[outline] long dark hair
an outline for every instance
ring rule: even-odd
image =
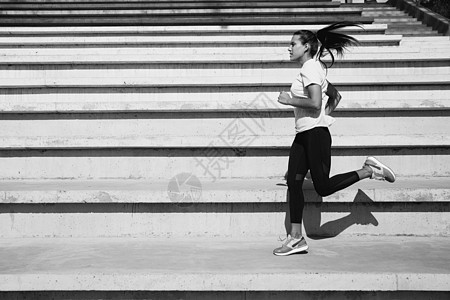
[[[308,30],[300,30],[295,32],[294,35],[298,35],[300,40],[303,44],[308,43],[310,46],[310,53],[313,57],[317,54],[319,60],[326,69],[330,67],[335,63],[335,58],[332,50],[336,51],[338,56],[342,56],[345,49],[349,46],[355,46],[360,44],[356,38],[339,32],[335,32],[335,30],[346,27],[355,26],[363,28],[360,23],[342,21],[330,25],[319,30],[315,33]],[[331,63],[328,67],[321,59],[328,53],[331,57]],[[320,41],[320,47],[318,46]]]

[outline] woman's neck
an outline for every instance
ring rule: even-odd
[[[309,60],[313,58],[310,56],[304,56],[302,57],[301,57],[299,61],[300,65],[300,67],[303,67],[304,63],[305,63]]]

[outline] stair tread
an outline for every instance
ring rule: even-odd
[[[31,26],[35,25],[40,26],[44,25],[51,26],[79,26],[83,25],[100,26],[114,26],[139,25],[219,25],[227,26],[229,25],[264,24],[306,24],[329,23],[340,21],[349,21],[365,23],[373,23],[373,18],[367,17],[361,17],[355,14],[351,16],[337,13],[335,15],[313,16],[295,15],[288,18],[281,16],[273,16],[261,15],[250,18],[246,15],[236,16],[223,16],[219,18],[216,16],[207,16],[197,17],[199,16],[170,18],[170,16],[150,18],[144,16],[116,17],[112,16],[108,17],[100,17],[94,16],[90,18],[86,18],[81,16],[75,16],[69,17],[65,16],[51,17],[19,17],[9,16],[0,18],[0,22],[1,26],[10,26],[14,25],[21,26]]]
[[[232,1],[225,1],[220,3],[214,2],[180,2],[176,1],[170,2],[153,2],[149,1],[135,2],[130,3],[126,1],[119,2],[101,3],[96,2],[96,1],[80,3],[60,2],[21,3],[13,2],[0,3],[5,9],[14,10],[48,10],[46,9],[56,10],[75,9],[73,10],[100,9],[127,9],[150,8],[158,8],[162,9],[167,8],[208,8],[220,6],[221,8],[232,7],[249,7],[253,8],[268,7],[273,7],[277,8],[282,7],[339,7],[340,3],[336,1],[305,1],[299,2],[287,1],[274,2],[264,1],[260,2]]]
[[[331,290],[360,291],[445,291],[450,289],[449,257],[448,253],[450,245],[446,237],[410,237],[340,236],[329,239],[307,239],[310,248],[307,255],[301,257],[301,267],[291,260],[299,257],[295,255],[289,259],[282,259],[273,255],[272,250],[282,244],[275,236],[239,239],[227,238],[109,238],[3,239],[0,247],[2,271],[0,275],[0,290],[32,291],[41,290],[80,291],[119,290],[136,291],[212,291],[327,291]],[[426,255],[417,249],[426,249]],[[21,260],[16,259],[19,252]]]
[[[288,44],[293,34],[284,34],[282,35],[236,35],[232,36],[226,35],[204,36],[200,35],[188,36],[99,36],[77,37],[0,37],[0,42],[5,43],[17,43],[24,44],[33,42],[34,43],[49,43],[76,42],[80,43],[101,42],[117,43],[122,42],[143,42],[166,43],[191,43],[204,41],[205,42],[233,42],[237,41],[256,42],[261,42],[265,41],[270,42],[284,42]],[[360,41],[381,41],[402,40],[402,35],[382,35],[378,34],[366,35],[351,34]]]
[[[18,0],[13,2],[18,3],[52,3],[56,2],[57,3],[90,3],[94,2],[99,3],[110,3],[108,2],[117,3],[130,3],[151,2],[159,3],[174,2],[180,2],[184,3],[195,2],[198,0],[96,0],[92,1],[88,0]],[[228,2],[236,2],[239,0],[204,0],[202,2],[212,3],[219,2],[217,3]],[[310,2],[315,0],[282,0],[285,2]],[[245,0],[245,2],[272,2],[275,0]],[[10,3],[10,1],[6,0],[1,0],[0,3]],[[326,2],[335,1],[337,0],[320,0],[320,2]]]
[[[339,7],[333,8],[326,7],[322,8],[309,7],[295,8],[222,8],[204,9],[196,8],[182,9],[178,8],[168,9],[128,9],[124,10],[116,9],[110,9],[106,8],[98,10],[91,9],[87,10],[46,10],[42,9],[38,10],[14,10],[6,8],[0,12],[0,16],[6,16],[10,17],[19,16],[35,17],[54,16],[60,17],[61,16],[97,16],[106,17],[115,16],[120,17],[126,15],[133,15],[138,16],[142,15],[151,16],[158,16],[171,15],[174,19],[178,16],[187,15],[191,16],[196,15],[206,15],[210,16],[231,14],[235,15],[244,14],[252,14],[256,16],[260,14],[270,14],[274,13],[281,14],[311,14],[315,13],[320,14],[347,14],[349,13],[360,14],[363,10],[354,7],[344,8]]]

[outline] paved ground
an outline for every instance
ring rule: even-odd
[[[284,257],[273,256],[272,249],[282,243],[274,237],[239,240],[226,238],[156,239],[115,238],[79,239],[5,239],[0,241],[0,291],[17,290],[160,290],[217,290],[287,290],[335,290],[388,291],[405,290],[450,291],[450,239],[443,237],[386,237],[364,236],[340,236],[332,239],[308,240],[311,249],[307,253]]]

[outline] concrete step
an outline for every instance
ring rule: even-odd
[[[199,177],[214,180],[236,178],[282,178],[286,172],[289,150],[291,143],[274,147],[252,147],[253,140],[242,140],[232,131],[227,135],[227,126],[205,147],[188,147],[181,145],[174,147],[164,147],[157,145],[150,147],[106,147],[98,148],[82,147],[70,148],[44,147],[34,148],[4,149],[0,150],[2,167],[0,174],[1,180],[44,179],[144,179],[153,180],[172,177],[180,173],[195,173]],[[367,155],[382,156],[382,160],[389,165],[402,177],[425,176],[450,176],[448,167],[450,163],[449,146],[444,144],[435,146],[421,144],[410,146],[369,146],[354,144],[347,147],[333,146],[332,173],[355,170],[360,168]],[[217,147],[216,144],[223,145],[223,140],[228,143],[228,147]],[[237,129],[245,130],[236,120]],[[254,141],[260,137],[255,136]]]
[[[372,11],[367,11],[364,9],[362,13],[365,16],[376,17],[380,17],[380,15],[384,17],[409,17],[408,14],[402,11],[396,10],[394,9],[390,10],[376,11],[370,10]]]
[[[418,22],[416,23],[407,22],[406,24],[401,23],[395,24],[393,23],[388,25],[389,30],[390,29],[409,30],[428,31],[434,32],[437,33],[432,28]],[[443,36],[441,35],[437,34],[439,36]]]
[[[416,45],[422,42],[430,43],[428,44],[431,46],[437,46],[445,44],[448,45],[450,42],[450,37],[446,36],[425,37],[416,37],[413,36],[409,37],[403,37],[401,43],[402,46],[411,46]]]
[[[389,27],[390,30],[392,30],[396,29],[402,31],[415,30],[421,32],[431,32],[437,34],[435,35],[440,35],[430,27],[428,27],[424,25],[413,26],[409,25],[397,24],[390,24]]]
[[[154,113],[78,114],[50,114],[4,115],[0,123],[0,149],[16,149],[39,148],[51,149],[68,148],[125,148],[180,147],[208,147],[213,140],[218,139],[214,143],[214,147],[265,147],[290,146],[293,138],[293,111],[279,111],[259,113],[254,110],[227,113],[223,111],[200,113],[196,112],[176,113]],[[354,111],[335,115],[338,120],[332,127],[333,145],[337,147],[350,147],[358,145],[370,148],[395,146],[396,147],[435,146],[450,146],[450,130],[447,125],[450,117],[450,108],[431,110],[394,111],[390,113],[385,110],[364,112]],[[372,123],[378,124],[375,128]]]
[[[428,37],[424,38],[420,37],[405,37],[404,39],[405,41],[421,43],[419,42],[423,41],[436,43],[434,42],[444,42],[449,43],[450,41],[450,37],[448,36],[438,36],[434,37]]]
[[[386,34],[394,34],[392,35],[402,34],[403,37],[416,36],[425,36],[423,37],[430,36],[440,36],[437,32],[427,28],[416,28],[416,29],[408,27],[408,29],[400,28],[392,28],[391,26],[391,29],[386,30]]]
[[[392,31],[388,31],[387,34],[398,34],[401,32],[405,37],[412,36],[424,36],[422,37],[431,36],[437,36],[438,34],[434,32],[426,32],[408,31],[400,31],[394,30]]]
[[[170,18],[170,16],[149,18],[145,16],[129,17],[123,17],[119,18],[112,16],[108,17],[94,16],[90,18],[82,17],[52,16],[54,17],[36,17],[30,16],[26,17],[14,16],[3,16],[0,20],[0,26],[120,26],[149,25],[153,26],[186,25],[221,25],[225,26],[232,25],[267,25],[274,24],[278,25],[311,24],[324,24],[342,21],[350,21],[368,24],[373,22],[373,18],[360,16],[355,13],[343,14],[338,12],[334,15],[307,16],[303,15],[289,15],[289,19],[283,16],[274,16],[269,11],[267,15],[254,16],[250,15],[233,16],[233,15],[221,17],[213,16],[207,16],[201,17],[199,16]]]
[[[124,90],[120,90],[105,88],[98,88],[90,90],[82,89],[56,89],[43,90],[39,89],[30,89],[22,90],[6,89],[0,90],[1,99],[0,106],[0,112],[7,113],[79,113],[126,112],[188,112],[192,111],[211,112],[233,111],[238,112],[245,112],[252,108],[276,112],[292,110],[275,103],[279,93],[275,91],[257,91],[253,89],[238,91],[225,91],[219,92],[214,88],[202,92],[194,89],[177,89],[177,91],[154,91],[147,89],[131,88]],[[340,103],[335,114],[357,110],[367,113],[371,110],[383,110],[391,112],[397,110],[411,110],[419,109],[424,110],[436,108],[450,108],[449,90],[448,86],[438,85],[431,87],[409,86],[405,85],[402,90],[397,87],[387,88],[379,88],[368,86],[366,90],[359,86],[354,88],[343,86],[339,87],[343,99]],[[7,114],[1,117],[6,118]]]
[[[392,24],[396,24],[398,23],[412,25],[420,24],[421,25],[422,23],[411,17],[405,16],[389,16],[387,17],[373,17],[375,23],[377,23],[388,24],[389,26]]]
[[[53,11],[59,11],[70,10],[74,11],[91,10],[122,10],[145,9],[205,9],[248,8],[318,8],[320,7],[325,8],[340,7],[340,3],[336,1],[324,1],[294,2],[290,1],[270,2],[262,2],[230,1],[218,3],[219,2],[180,2],[176,1],[166,2],[136,2],[132,3],[124,1],[123,2],[103,3],[96,2],[68,3],[47,2],[45,3],[16,3],[12,2],[1,4],[3,8],[12,11],[19,11],[24,10],[37,12],[50,10]]]
[[[272,255],[272,249],[282,244],[275,238],[268,236],[263,238],[234,239],[222,238],[196,238],[176,239],[166,238],[138,239],[128,238],[104,239],[4,239],[0,246],[3,254],[0,259],[3,267],[0,284],[1,296],[31,299],[68,298],[98,298],[121,299],[127,298],[168,299],[243,299],[284,299],[292,297],[331,299],[353,297],[369,298],[375,296],[381,298],[409,299],[418,298],[447,299],[449,287],[448,256],[449,246],[448,239],[440,237],[338,237],[332,239],[308,240],[310,249],[306,255],[295,255],[285,259]],[[423,255],[418,249],[427,249],[427,255]],[[16,260],[17,255],[24,258]]]
[[[26,82],[15,79],[2,79],[0,86],[0,90],[7,90],[1,92],[6,94],[18,93],[18,89],[22,89],[23,93],[29,93],[37,90],[41,93],[54,93],[61,90],[65,92],[72,91],[87,93],[98,91],[104,92],[106,88],[111,91],[127,89],[129,91],[149,91],[165,90],[172,91],[178,89],[199,92],[217,91],[219,89],[223,91],[244,92],[255,90],[259,92],[289,90],[290,83],[284,82],[276,82],[254,81],[253,78],[242,80],[238,83],[227,80],[230,78],[215,78],[217,81],[211,81],[209,77],[196,78],[196,81],[186,79],[180,82],[176,82],[169,80],[162,81],[157,78],[134,78],[131,80],[126,80],[106,78],[76,78],[77,82],[74,82],[75,79],[70,80],[58,79],[28,79]],[[413,78],[402,75],[397,76],[370,76],[370,78],[363,78],[355,76],[346,76],[345,78],[331,77],[328,79],[340,88],[353,90],[357,89],[365,91],[373,92],[377,89],[383,89],[390,90],[397,89],[404,90],[414,85],[414,89],[436,91],[439,87],[443,87],[446,91],[449,84],[448,79],[443,79],[441,75],[428,75],[421,78]],[[216,85],[223,84],[218,88]]]
[[[283,235],[286,231],[284,223],[288,209],[286,201],[287,189],[283,179],[220,179],[213,181],[198,177],[190,173],[179,173],[164,180],[78,181],[74,180],[38,181],[1,181],[4,198],[1,205],[0,223],[5,230],[1,230],[1,238],[52,237],[165,237],[169,235],[175,238],[203,236],[208,237],[214,236],[239,238]],[[448,187],[449,178],[400,178],[394,184],[365,180],[324,199],[316,194],[310,181],[305,182],[305,195],[307,202],[304,214],[304,227],[308,236],[322,237],[363,235],[382,236],[391,235],[446,236],[450,234],[448,226],[450,193]]]
[[[443,37],[436,31],[428,31],[427,32],[428,28],[422,24],[414,24],[390,23],[392,24],[388,24],[388,28],[385,33],[389,35],[394,34],[400,34],[405,37],[411,36],[412,37],[429,37],[427,36],[436,37]]]
[[[341,2],[335,1],[281,1],[277,2],[273,1],[223,1],[219,2],[215,1],[204,1],[200,2],[190,1],[186,1],[182,2],[178,1],[162,2],[158,1],[154,2],[150,1],[130,2],[126,1],[116,2],[100,2],[96,1],[88,2],[61,2],[57,1],[53,2],[16,2],[0,2],[3,9],[12,10],[26,10],[30,11],[51,10],[85,10],[89,9],[93,10],[104,9],[112,10],[141,9],[164,9],[173,8],[177,9],[198,8],[273,8],[279,8],[320,7],[339,7]]]
[[[277,54],[286,55],[287,51],[286,42],[284,38],[279,40],[282,46],[267,45],[263,47],[248,47],[243,54],[241,46],[231,46],[235,42],[247,43],[238,36],[231,36],[230,43],[223,47],[202,45],[196,46],[191,43],[181,41],[177,43],[171,38],[164,40],[162,38],[152,40],[167,45],[162,47],[156,43],[154,47],[136,44],[130,47],[125,47],[120,45],[103,47],[93,44],[75,49],[70,49],[73,47],[63,47],[56,44],[52,47],[28,46],[26,44],[12,43],[10,44],[17,47],[13,50],[4,48],[0,50],[0,55],[27,55],[31,56],[44,55],[68,55],[77,53],[93,55],[103,53],[109,55],[113,54],[122,55],[129,53],[133,55],[151,54],[160,55],[167,53],[167,56],[172,56],[182,51],[190,56],[195,55],[202,55],[206,57],[216,55],[228,55],[233,54],[239,57],[243,55],[272,55]],[[437,36],[422,37],[422,43],[420,46],[412,37],[392,36],[385,37],[373,35],[369,38],[361,38],[361,36],[356,36],[364,46],[348,47],[345,52],[343,59],[348,59],[348,55],[367,54],[367,59],[393,53],[396,54],[403,53],[407,55],[413,53],[417,55],[417,60],[425,59],[428,55],[442,52],[450,49],[450,41],[447,39],[441,39]],[[373,41],[400,42],[401,46],[376,46],[364,45],[364,42]],[[225,37],[216,38],[209,36],[209,38],[218,43],[222,42],[226,44]],[[256,43],[263,42],[256,36],[248,36]],[[194,38],[194,42],[202,43],[206,37]],[[264,36],[270,40],[277,42],[275,38],[268,36]],[[392,60],[400,59],[399,56]],[[430,53],[430,50],[435,50]],[[219,57],[214,60],[219,60]]]
[[[394,23],[388,24],[388,28],[387,32],[390,30],[396,30],[408,32],[410,30],[417,30],[419,34],[421,32],[425,32],[429,31],[432,32],[436,34],[436,36],[443,36],[430,27],[428,27],[423,24],[413,24],[409,22],[407,23]]]
[[[298,71],[292,68],[250,69],[199,69],[181,68],[163,69],[152,68],[130,69],[119,67],[86,69],[81,68],[69,70],[61,68],[55,68],[44,70],[35,69],[29,70],[0,70],[0,88],[13,88],[84,87],[90,88],[97,87],[192,87],[202,88],[222,86],[233,87],[259,87],[270,86],[276,88],[290,86],[291,79],[296,77]],[[371,85],[392,86],[420,84],[418,85],[446,85],[450,83],[449,67],[421,68],[408,68],[393,69],[370,69],[365,68],[357,69],[333,68],[329,70],[328,80],[339,85],[362,86]]]
[[[213,9],[190,8],[186,9],[175,8],[169,9],[129,9],[123,10],[111,9],[105,8],[98,10],[42,10],[13,10],[9,9],[0,11],[0,16],[11,17],[19,17],[23,18],[30,17],[60,17],[64,16],[71,17],[100,17],[104,18],[113,16],[119,18],[129,16],[137,17],[142,15],[154,17],[165,17],[170,16],[174,19],[181,16],[220,16],[251,15],[255,16],[264,15],[268,15],[273,16],[274,14],[281,15],[311,15],[315,14],[320,15],[353,15],[358,16],[363,11],[359,8],[317,8],[313,7],[287,8],[227,8],[217,7]]]
[[[190,47],[159,48],[140,47],[128,48],[88,48],[76,49],[48,48],[0,49],[0,64],[9,70],[16,69],[24,70],[24,66],[31,66],[40,65],[47,69],[57,65],[83,65],[101,69],[103,65],[125,64],[131,68],[137,64],[141,66],[145,65],[149,67],[156,64],[164,64],[173,68],[185,68],[189,66],[193,68],[199,68],[205,64],[211,64],[217,68],[223,68],[219,65],[228,64],[239,64],[243,67],[250,68],[265,67],[269,68],[282,67],[298,69],[298,64],[290,62],[287,51],[285,47],[254,47],[242,54],[242,47],[226,47],[220,48],[202,47],[198,48]],[[435,46],[432,53],[427,52],[432,48],[394,47],[373,47],[349,48],[344,57],[335,59],[336,68],[348,67],[351,62],[353,67],[363,66],[367,68],[371,67],[376,69],[409,67],[413,68],[442,67],[448,66],[450,61],[450,43]],[[329,56],[322,61],[331,62]]]
[[[229,47],[234,45],[255,47],[268,46],[287,46],[293,34],[286,35],[218,35],[208,36],[204,35],[188,36],[113,36],[88,36],[56,37],[0,37],[0,48],[9,47],[88,47],[108,46],[111,47],[124,46],[128,47],[139,46],[157,46],[161,47],[174,46],[184,46],[197,47],[201,46],[218,47]],[[377,45],[399,45],[402,35],[353,35],[360,40],[362,46]]]
[[[369,16],[374,18],[374,23],[386,23],[390,28],[385,32],[388,34],[401,34],[405,36],[416,36],[439,35],[439,33],[424,25],[415,18],[408,15],[404,12],[396,9],[388,4],[380,3],[376,5],[353,4],[349,5],[342,5],[342,7],[358,7],[363,9],[362,16]]]
[[[374,23],[377,24],[387,24],[389,28],[394,27],[406,27],[413,28],[415,27],[420,28],[425,26],[421,23],[421,22],[416,19],[412,18],[392,19],[385,20],[382,18],[374,18]]]
[[[0,189],[2,193],[1,204],[80,204],[145,203],[152,204],[162,203],[178,205],[191,205],[198,203],[286,203],[286,184],[284,179],[257,179],[253,178],[239,179],[203,180],[199,185],[196,179],[201,179],[194,175],[191,182],[180,183],[180,197],[188,186],[195,187],[194,182],[196,182],[201,193],[195,197],[185,194],[183,199],[169,193],[175,193],[175,189],[168,190],[172,178],[151,181],[127,179],[121,180],[18,180],[11,181],[1,180]],[[355,195],[359,190],[363,190],[367,197],[378,203],[434,203],[450,201],[450,188],[448,184],[448,177],[401,177],[393,184],[372,180],[364,180],[334,194],[326,197],[321,197],[315,193],[311,179],[307,179],[304,184],[307,203],[364,203],[364,201],[355,201]]]
[[[91,2],[100,3],[140,3],[144,2],[155,3],[169,3],[173,2],[182,3],[193,3],[198,1],[196,0],[96,0]],[[18,0],[14,3],[40,3],[44,4],[45,3],[86,3],[86,0]],[[237,2],[237,0],[203,0],[202,3],[214,3],[221,4],[231,2]],[[273,2],[273,0],[245,0],[240,2],[252,3],[255,2]],[[311,2],[311,0],[283,0],[283,2]],[[0,3],[10,3],[10,0],[1,0]],[[335,0],[318,0],[321,2],[337,1]]]
[[[175,35],[179,36],[188,35],[209,35],[214,34],[218,35],[239,34],[291,34],[299,29],[298,25],[248,25],[244,26],[232,25],[227,27],[217,26],[138,26],[90,27],[30,27],[0,27],[0,36],[51,36],[55,35],[66,36],[82,35],[87,36],[93,35],[97,36],[114,35]],[[363,24],[363,29],[358,27],[348,27],[339,30],[348,34],[383,34],[387,27],[385,24]],[[312,24],[310,25],[301,25],[304,30],[319,30],[328,24]]]
[[[220,69],[226,66],[230,68],[262,68],[277,69],[281,68],[292,69],[298,69],[298,65],[288,60],[286,48],[276,53],[245,53],[240,56],[236,53],[219,53],[216,49],[209,53],[202,51],[196,51],[192,54],[188,53],[183,57],[178,49],[172,56],[147,49],[136,54],[135,48],[130,51],[115,51],[108,53],[108,51],[93,53],[82,51],[78,54],[68,54],[46,53],[40,50],[36,51],[36,55],[19,55],[15,54],[9,55],[0,50],[0,69],[5,72],[13,70],[33,70],[38,66],[45,70],[66,70],[68,65],[80,69],[100,70],[107,68],[115,69],[124,67],[133,68],[145,67],[149,69],[163,65],[168,68],[182,70],[188,67],[195,69],[213,68]],[[391,69],[401,70],[407,68],[418,71],[433,68],[447,68],[450,58],[447,47],[435,48],[435,52],[426,57],[425,53],[426,49],[417,49],[421,52],[408,49],[404,51],[380,51],[374,54],[361,51],[346,54],[343,58],[336,57],[332,68],[337,69],[354,67],[357,72],[361,72],[368,75],[375,70],[380,71]],[[329,66],[332,59],[328,56],[322,60]],[[167,48],[167,53],[174,52]],[[367,70],[362,72],[361,68]],[[342,70],[332,72],[343,72]]]
[[[228,45],[225,47],[202,46],[196,47],[182,40],[178,44],[171,38],[156,38],[152,40],[156,43],[165,43],[166,47],[161,47],[157,45],[155,47],[143,46],[137,46],[128,48],[119,46],[115,47],[104,47],[91,45],[90,47],[74,49],[63,47],[19,47],[15,49],[0,49],[0,56],[36,56],[37,58],[43,55],[50,56],[55,56],[59,55],[68,56],[76,54],[98,55],[103,53],[106,55],[126,55],[124,54],[136,55],[149,54],[162,56],[166,52],[168,57],[185,52],[187,56],[204,55],[207,61],[211,56],[230,55],[234,54],[237,58],[243,55],[271,55],[278,54],[287,55],[286,38],[289,36],[284,36],[278,39],[273,36],[266,35],[270,42],[284,42],[283,46],[247,47],[246,51],[242,52],[242,47]],[[426,54],[431,55],[435,53],[426,53],[429,49],[434,49],[438,52],[443,49],[447,50],[450,49],[450,41],[443,39],[434,39],[436,36],[423,37],[425,43],[430,43],[423,45],[417,45],[417,42],[410,37],[392,36],[372,35],[369,37],[353,36],[359,39],[361,43],[372,41],[385,41],[400,42],[402,45],[390,46],[352,46],[345,49],[343,59],[345,59],[350,55],[367,54],[369,60],[389,53],[410,55],[412,53],[416,54],[418,60],[426,58]],[[230,43],[244,41],[242,36],[230,36]],[[215,37],[209,36],[216,42],[222,42],[226,43],[225,37]],[[193,39],[193,43],[200,42],[207,39],[207,37],[198,37]],[[248,36],[255,42],[263,42],[256,36]],[[110,40],[110,37],[105,37],[105,41]],[[50,42],[56,42],[53,40],[47,40]],[[214,59],[218,61],[220,57]],[[165,61],[170,61],[167,57]],[[91,42],[87,39],[86,43]],[[391,60],[397,60],[397,57]],[[27,41],[26,37],[23,41]]]

